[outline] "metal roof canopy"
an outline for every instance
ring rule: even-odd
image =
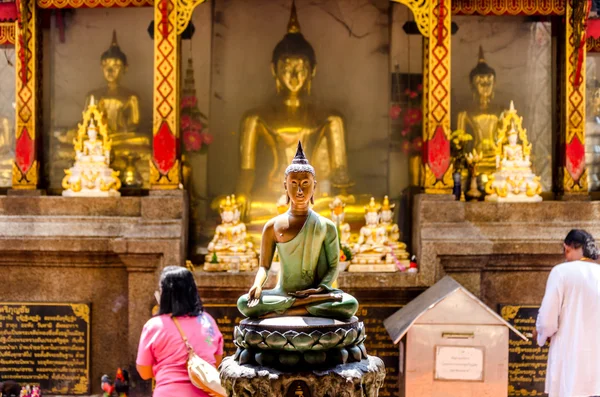
[[[418,324],[462,324],[485,325],[502,325],[507,327],[524,340],[529,340],[525,336],[461,285],[448,275],[435,284],[385,320],[384,325],[394,344],[398,343],[413,325]],[[461,320],[457,322],[456,311],[467,312],[468,316],[460,316]]]

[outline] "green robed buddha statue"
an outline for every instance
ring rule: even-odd
[[[309,315],[328,318],[349,319],[355,314],[358,308],[358,301],[352,296],[332,287],[337,277],[340,250],[336,226],[332,221],[319,215],[310,209],[316,185],[315,170],[308,162],[299,141],[296,155],[285,171],[284,187],[291,206],[289,210],[268,221],[263,229],[260,258],[260,266],[253,285],[248,293],[240,297],[237,306],[241,313],[248,317],[254,318],[299,315]],[[280,272],[277,286],[271,290],[261,290],[267,278],[267,272],[271,265],[276,247],[280,260]]]

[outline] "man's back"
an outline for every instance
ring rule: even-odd
[[[538,344],[543,345],[547,338],[551,338],[548,371],[546,381],[546,391],[552,396],[586,397],[600,394],[600,313],[600,265],[589,261],[575,261],[557,265],[552,271],[549,276],[543,303],[538,318],[537,327],[539,332]]]

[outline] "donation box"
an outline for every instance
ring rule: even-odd
[[[452,278],[448,275],[384,321],[384,325],[391,338],[400,347],[399,380],[400,396],[411,397],[463,397],[467,396],[488,397],[503,397],[508,395],[508,370],[509,332],[514,332],[523,339],[528,339]]]

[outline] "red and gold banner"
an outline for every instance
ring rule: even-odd
[[[179,79],[179,38],[177,34],[177,4],[175,0],[157,0],[155,7],[155,36],[154,106],[153,117],[153,154],[150,164],[150,184],[152,189],[178,189],[180,185],[181,172],[180,168],[179,117],[179,93],[177,88]]]
[[[585,26],[589,4],[585,1],[575,0],[567,0],[567,6],[562,59],[561,94],[561,142],[559,154],[561,158],[558,185],[559,191],[567,195],[582,194],[588,194],[588,180],[587,169],[585,165],[585,84],[580,83],[585,80],[585,66],[586,50],[580,51],[581,47],[586,45],[582,40],[585,35]]]
[[[452,14],[459,15],[526,15],[530,16],[535,15],[564,15],[566,7],[566,0],[452,0]]]
[[[38,105],[36,91],[38,85],[37,62],[37,15],[35,0],[20,0],[19,19],[17,24],[15,50],[16,48],[16,131],[15,158],[13,164],[12,189],[37,189],[38,179],[37,144],[36,145]]]

